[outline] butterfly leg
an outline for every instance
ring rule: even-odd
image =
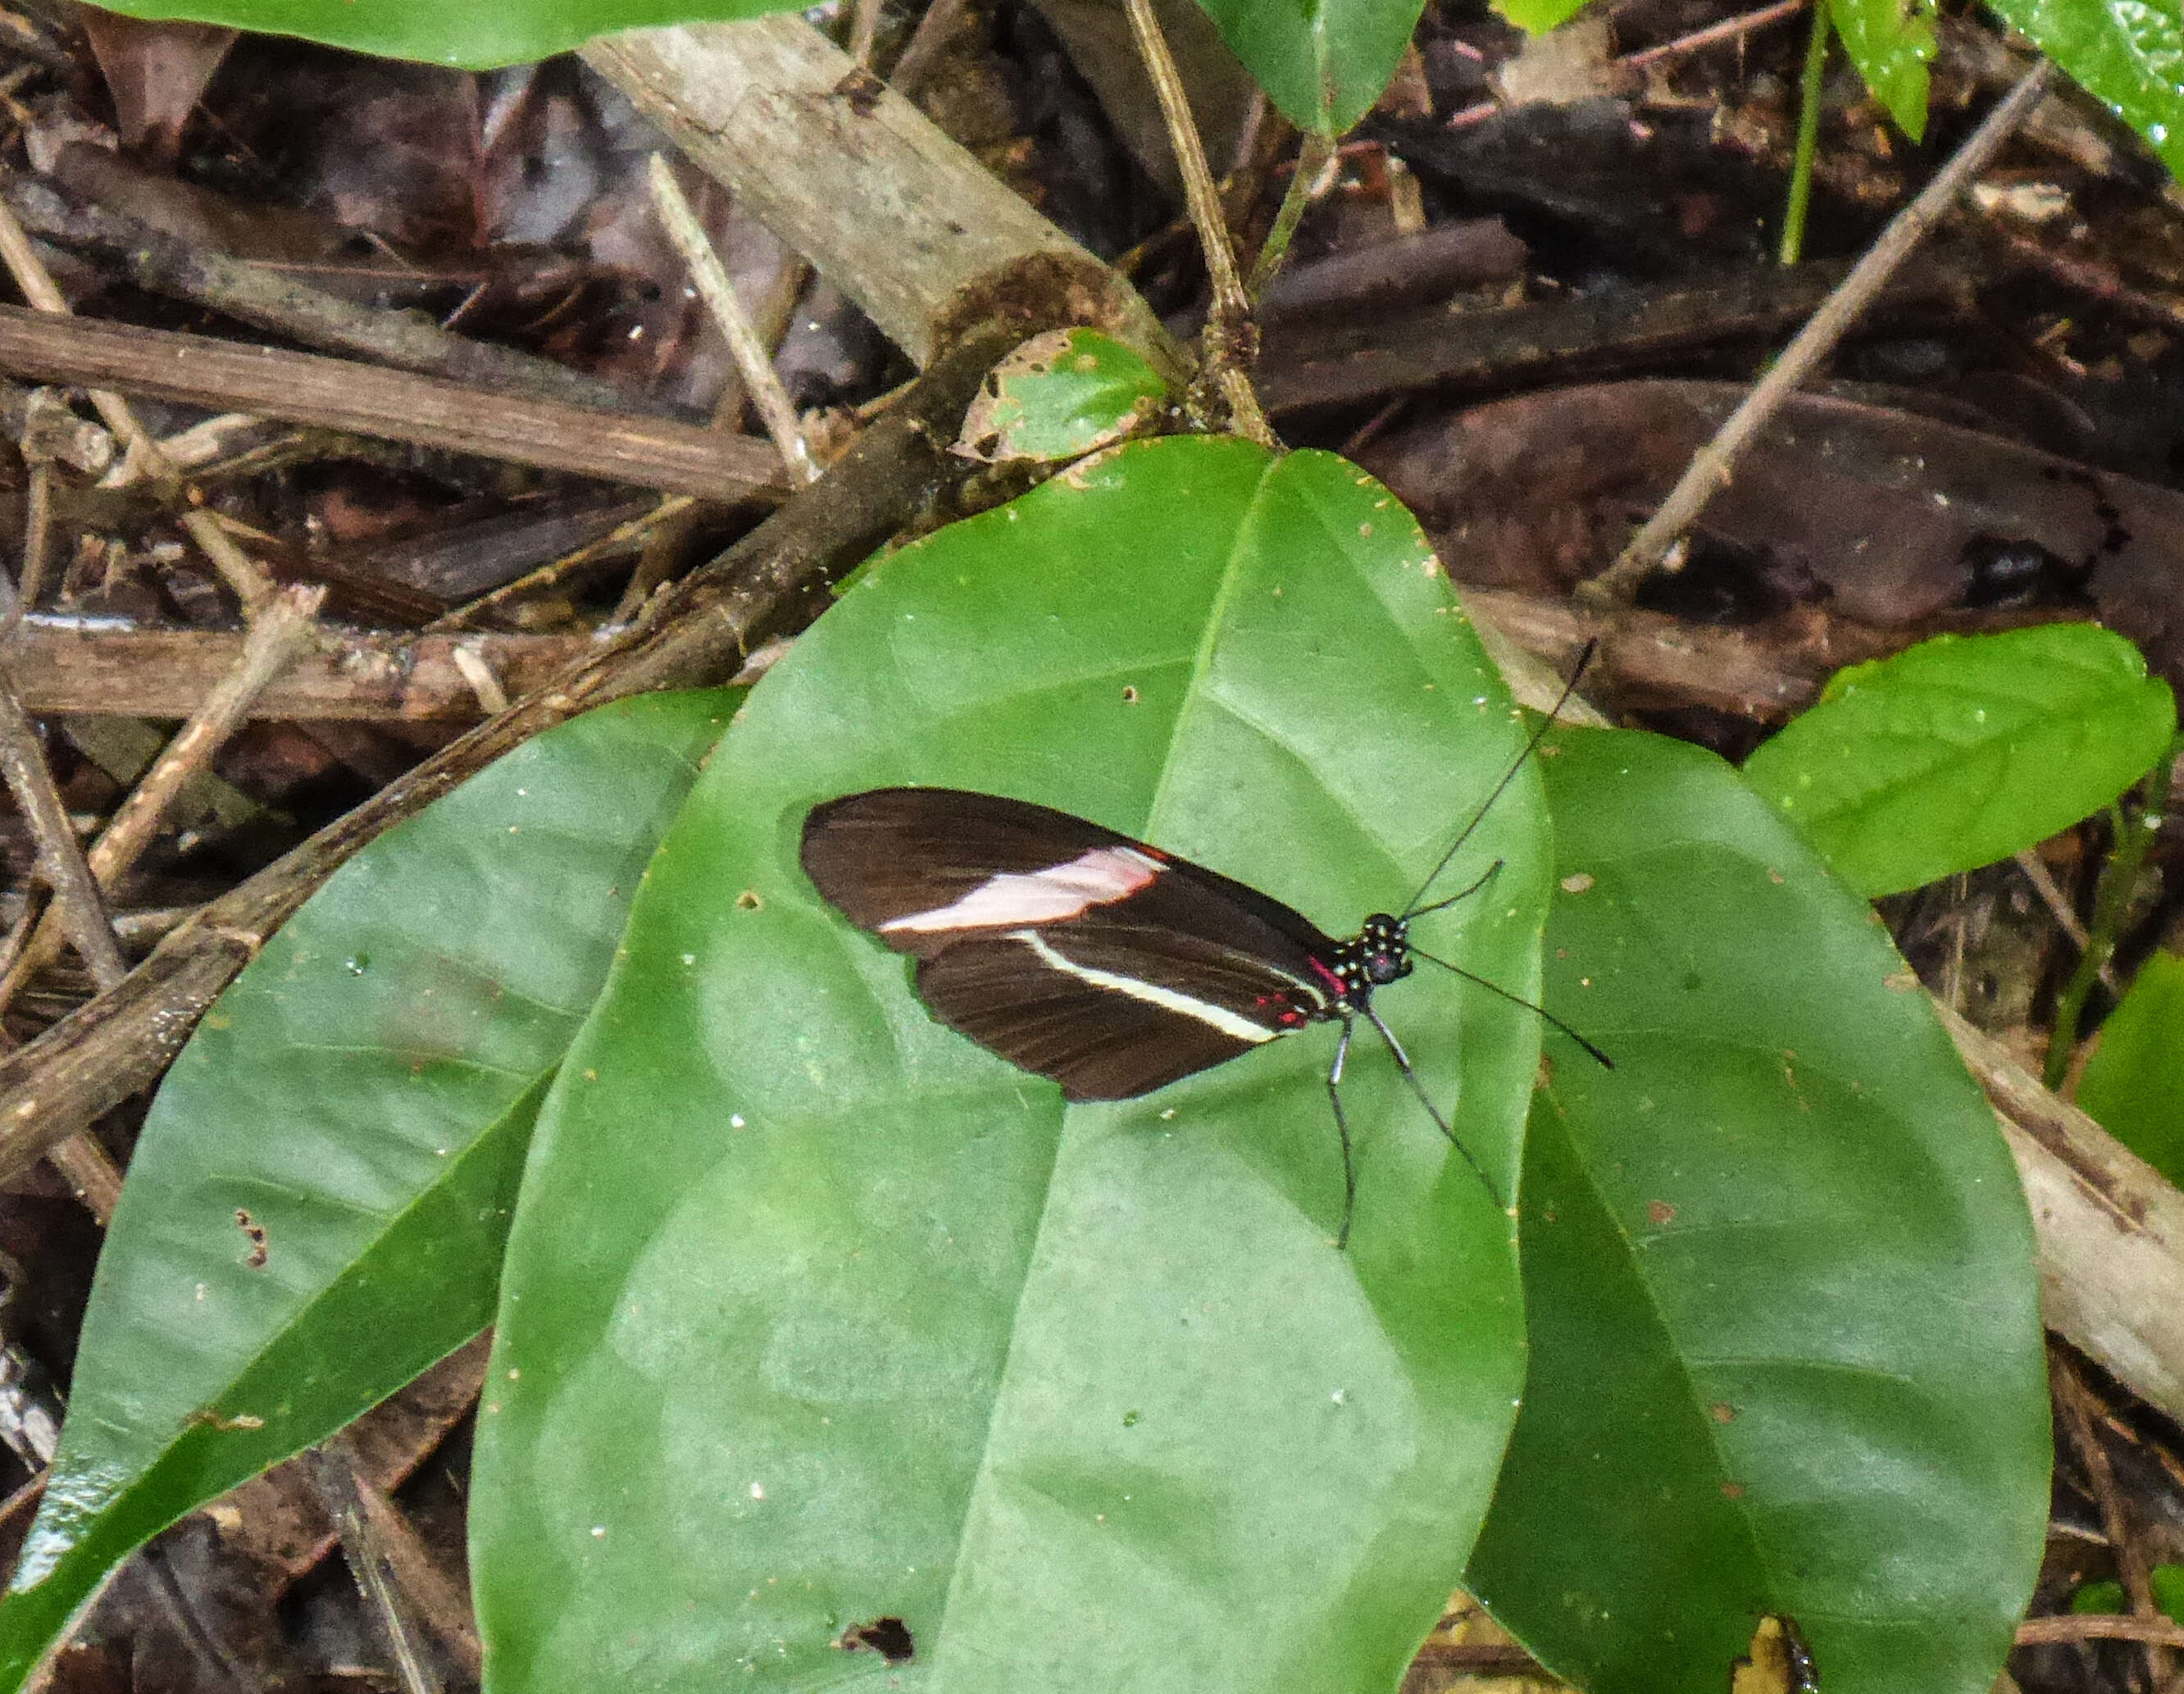
[[[1351,1142],[1340,1092],[1340,1086],[1354,1030],[1355,1018],[1346,1015],[1327,1081],[1341,1148],[1345,1183],[1345,1208],[1336,1245],[1339,1251],[1346,1248],[1354,1215],[1356,1181]]]
[[[1368,1004],[1361,1010],[1387,1045],[1400,1073],[1433,1122],[1464,1158],[1498,1208],[1504,1204],[1494,1184],[1445,1117],[1435,1105],[1415,1072],[1402,1045],[1375,1011]]]

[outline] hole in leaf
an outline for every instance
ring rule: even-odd
[[[907,1663],[914,1657],[915,1645],[911,1633],[901,1618],[885,1616],[849,1627],[838,1640],[837,1645],[844,1651],[869,1650],[877,1652],[891,1666]]]

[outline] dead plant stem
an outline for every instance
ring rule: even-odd
[[[315,618],[326,591],[313,585],[278,591],[251,627],[238,661],[172,738],[120,806],[85,857],[87,871],[103,895],[119,894],[124,880],[152,842],[170,806],[189,778],[203,771],[244,722],[254,700],[291,660],[309,649],[315,638]],[[60,929],[50,914],[33,934],[25,950],[0,979],[0,1010],[4,1010],[31,975],[58,955]]]
[[[766,349],[737,294],[735,287],[665,158],[655,152],[648,162],[648,179],[655,205],[663,227],[689,272],[693,284],[724,334],[748,394],[793,478],[808,484],[820,474],[801,432],[797,415]]]
[[[1234,432],[1272,449],[1279,443],[1251,383],[1248,368],[1255,339],[1249,298],[1240,273],[1216,183],[1210,169],[1179,72],[1162,36],[1150,0],[1124,0],[1134,37],[1156,92],[1185,189],[1186,202],[1206,260],[1212,297],[1206,340],[1208,370],[1227,405]]]
[[[1601,610],[1618,610],[1628,605],[1638,585],[1695,521],[1715,492],[1730,480],[1736,459],[1787,397],[1808,379],[1877,293],[2044,95],[2053,72],[2051,62],[2042,58],[2022,77],[1928,185],[1896,217],[1707,445],[1699,450],[1667,499],[1606,572],[1579,587],[1579,597]]]

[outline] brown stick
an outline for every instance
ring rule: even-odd
[[[2017,1628],[2014,1642],[2020,1646],[2075,1643],[2089,1640],[2105,1639],[2139,1641],[2173,1647],[2184,1647],[2184,1627],[2164,1618],[2146,1618],[2117,1614],[2049,1615],[2025,1619]]]
[[[2184,1416],[2184,1195],[2111,1137],[2085,1113],[2045,1089],[2004,1048],[1936,999],[1935,1010],[1998,1114],[2025,1188],[2036,1230],[2043,1322],[2145,1401],[2173,1418]]]
[[[1623,57],[1617,64],[1625,68],[1635,69],[1673,57],[1680,56],[1723,40],[1741,37],[1754,30],[1791,16],[1806,8],[1809,0],[1777,0],[1775,3],[1714,24],[1670,41]]]
[[[327,632],[322,646],[302,656],[271,682],[249,707],[253,718],[474,722],[480,716],[473,693],[451,658],[457,644],[474,647],[513,695],[532,692],[599,646],[587,635],[441,634],[402,638]],[[194,715],[240,660],[247,638],[242,633],[215,631],[115,629],[34,617],[25,620],[8,657],[26,708],[36,715],[93,713],[174,720]]]
[[[465,338],[421,314],[362,306],[320,289],[273,265],[254,264],[193,247],[177,237],[46,180],[33,182],[0,176],[0,193],[31,231],[70,248],[89,249],[117,264],[147,292],[193,302],[293,342],[360,357],[372,364],[436,376],[467,386],[554,400],[582,407],[616,411],[632,403],[615,384],[512,348]]]
[[[101,991],[114,989],[129,970],[42,754],[36,730],[3,665],[0,663],[0,771],[36,839],[41,872],[54,897],[49,917],[75,947]],[[110,1158],[87,1133],[92,1113],[46,1150],[81,1199],[103,1226],[109,1218],[119,1199],[120,1178]]]
[[[732,502],[780,497],[787,487],[769,446],[753,438],[655,418],[599,412],[555,403],[483,392],[443,381],[334,359],[82,319],[59,320],[17,308],[0,307],[0,370],[42,381],[148,394],[183,403],[242,411]]]
[[[207,1006],[270,935],[351,854],[522,741],[590,707],[647,689],[702,683],[733,672],[754,646],[816,612],[830,584],[889,537],[915,510],[946,508],[941,492],[963,487],[972,470],[944,449],[989,367],[1023,333],[1020,323],[966,337],[897,408],[873,424],[823,478],[716,560],[663,596],[660,616],[602,646],[545,688],[482,724],[176,928],[131,975],[0,1062],[0,1180],[21,1171],[47,1150],[159,1076]]]
[[[2052,63],[2043,58],[2025,75],[1914,200],[1903,208],[1709,443],[1701,449],[1669,494],[1606,572],[1580,587],[1580,596],[1604,609],[1627,605],[1640,582],[1700,514],[1714,493],[1730,479],[1736,459],[1786,397],[1806,381],[1894,272],[2044,95],[2052,71]]]
[[[118,894],[125,878],[155,837],[167,810],[190,777],[203,770],[245,720],[252,705],[275,675],[313,644],[315,616],[326,593],[322,587],[299,587],[276,592],[251,627],[235,666],[182,727],[123,802],[86,855],[86,868],[103,895]],[[49,913],[18,959],[0,979],[0,1010],[10,1004],[26,980],[58,954],[61,939],[59,925]]]
[[[1151,81],[1183,182],[1186,203],[1207,265],[1213,297],[1206,333],[1208,371],[1228,407],[1233,432],[1270,449],[1279,444],[1251,381],[1249,368],[1256,353],[1251,300],[1238,268],[1233,240],[1182,80],[1148,0],[1125,0],[1125,8],[1139,54]]]

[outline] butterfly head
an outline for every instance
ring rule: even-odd
[[[1407,937],[1407,920],[1383,912],[1367,917],[1357,936],[1345,946],[1336,970],[1349,993],[1362,995],[1411,973],[1413,967]]]

